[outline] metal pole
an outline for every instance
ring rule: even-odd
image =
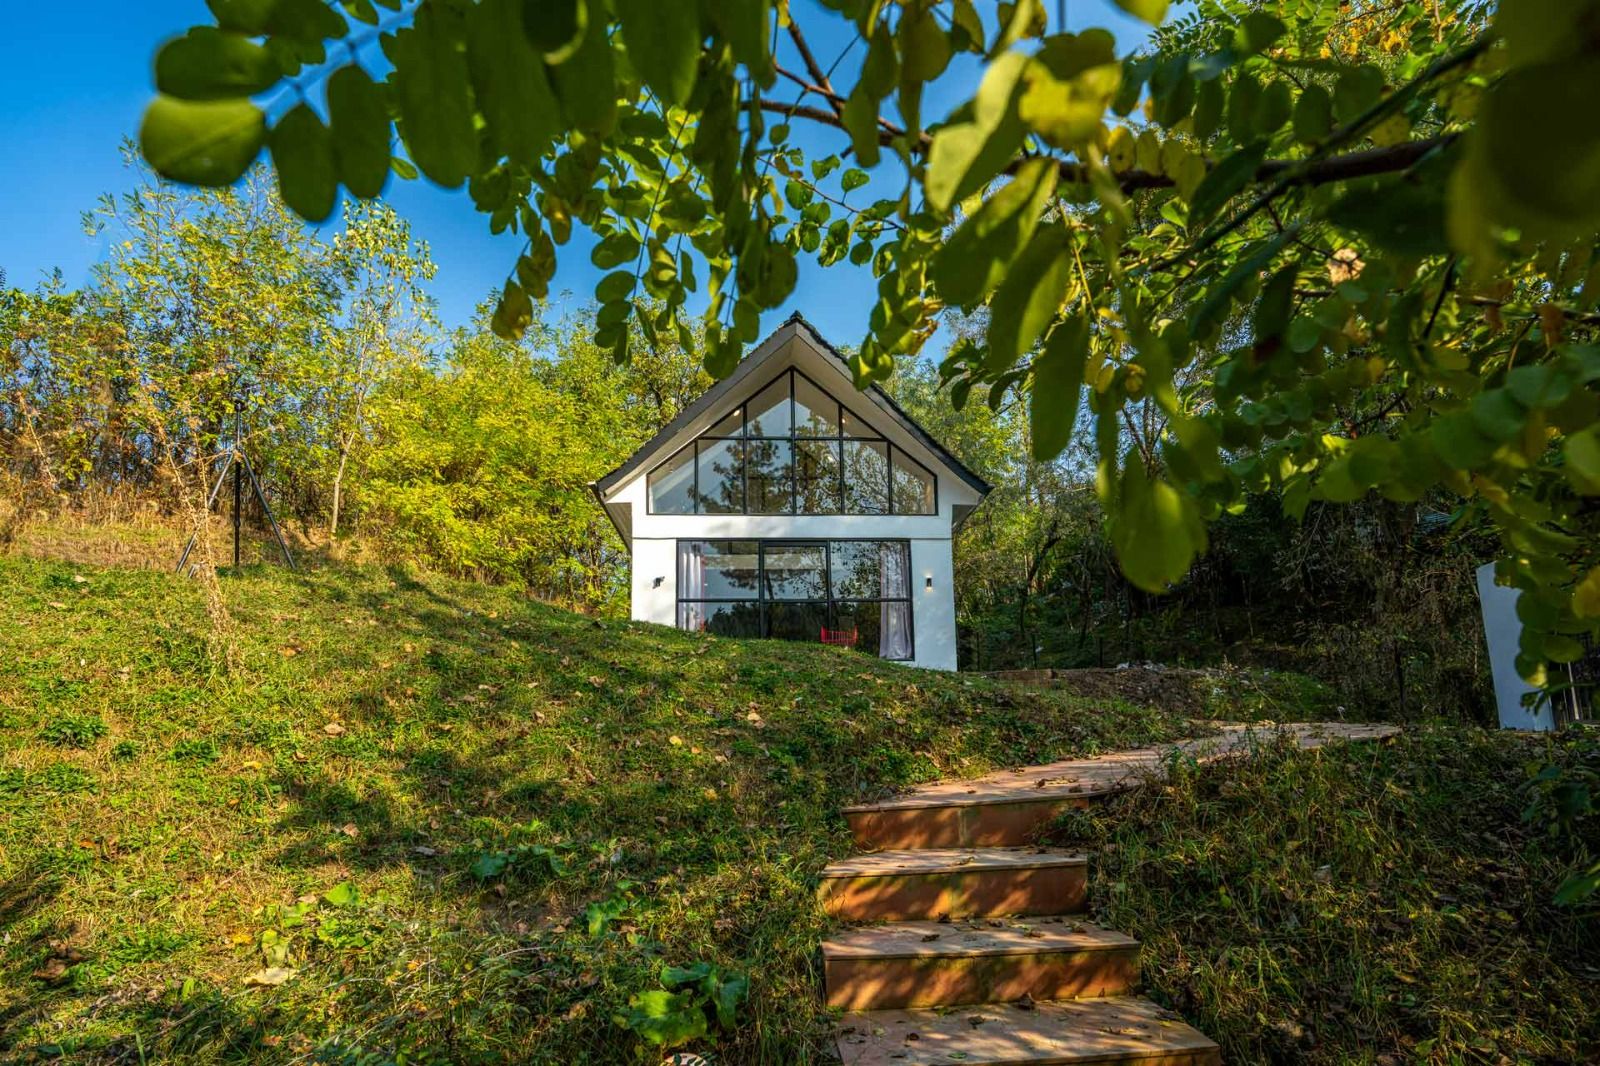
[[[282,534],[258,477],[255,472],[246,452],[240,450],[239,455],[256,497],[267,519],[288,566],[293,570],[298,570],[289,548]]]
[[[233,526],[234,539],[233,546],[233,567],[237,571],[241,564],[242,503],[243,475],[242,464],[237,461],[237,456],[243,452],[240,439],[242,420],[239,405],[236,399],[235,404],[235,415],[234,436],[232,447],[235,454],[233,488],[234,503]]]

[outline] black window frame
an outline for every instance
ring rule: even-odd
[[[768,613],[769,603],[785,606],[821,606],[829,628],[836,628],[837,604],[863,605],[904,604],[909,641],[909,654],[903,658],[892,659],[874,653],[874,657],[891,662],[912,662],[916,656],[915,615],[912,590],[910,539],[877,537],[811,538],[692,537],[677,539],[675,543],[674,573],[682,573],[682,554],[686,545],[696,543],[755,543],[757,548],[756,596],[752,598],[705,597],[685,598],[680,584],[675,590],[674,625],[682,629],[683,605],[757,604],[758,633],[749,639],[784,639],[771,637]],[[904,596],[884,596],[868,597],[834,595],[833,546],[843,543],[897,544],[903,552],[905,591]],[[766,565],[768,548],[819,547],[823,549],[824,599],[769,598]]]
[[[645,500],[647,515],[724,515],[802,517],[936,517],[940,512],[939,477],[933,470],[883,434],[801,370],[792,366],[765,382],[733,410],[714,420],[713,428],[737,413],[741,430],[738,436],[701,434],[650,468],[646,473]],[[709,441],[743,441],[746,445],[742,452],[740,477],[742,506],[739,511],[705,511],[700,490],[700,444]],[[847,510],[845,443],[849,441],[864,441],[884,445],[886,465],[886,509],[881,512]],[[750,441],[785,441],[789,446],[789,510],[751,512],[750,508]],[[800,510],[800,495],[795,456],[802,442],[820,442],[837,444],[838,464],[837,491],[833,494],[838,510]],[[835,435],[797,435],[795,426],[796,376],[803,379],[838,406]],[[785,437],[766,435],[753,437],[749,431],[749,404],[783,378],[788,378],[789,410],[789,435]],[[692,511],[656,511],[650,483],[659,471],[685,454],[690,453]],[[895,507],[895,477],[897,454],[909,465],[926,473],[934,486],[931,511],[897,511]],[[871,435],[847,434],[844,427],[846,412],[869,431]]]

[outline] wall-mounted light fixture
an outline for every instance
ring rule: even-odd
[[[933,577],[930,575],[925,578],[925,588],[929,590],[933,589]]]
[[[664,576],[658,576],[653,579],[653,588],[660,588],[664,582]]]

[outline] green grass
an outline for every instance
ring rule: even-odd
[[[1271,749],[1250,762],[1209,767],[1061,822],[1052,841],[1087,845],[1095,855],[1090,893],[1098,921],[1133,934],[1144,943],[1145,976],[1155,995],[1219,1041],[1229,1062],[1554,1064],[1600,1061],[1600,921],[1595,908],[1555,907],[1551,899],[1566,876],[1600,856],[1600,820],[1584,805],[1600,776],[1600,743],[1583,737],[1561,742],[1433,724],[1413,727],[1393,743],[1338,746],[1313,753]],[[1566,804],[1548,802],[1528,781],[1534,764],[1562,767]],[[1564,831],[1551,832],[1562,811],[1577,816]]]
[[[222,1062],[627,1062],[639,1039],[613,1021],[631,996],[659,988],[663,965],[715,964],[720,981],[747,974],[751,991],[715,1047],[719,1062],[793,1064],[827,1059],[815,950],[827,923],[815,904],[816,871],[851,850],[838,807],[912,782],[1143,744],[1193,732],[1177,713],[896,667],[840,649],[717,639],[561,612],[499,589],[375,569],[321,570],[297,576],[267,567],[222,580],[235,620],[231,669],[213,665],[200,586],[165,574],[0,558],[0,1059]]]

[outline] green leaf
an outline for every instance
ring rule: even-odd
[[[348,30],[348,24],[343,17],[321,0],[275,0],[266,28],[268,34],[317,44],[326,39],[342,37]]]
[[[1246,281],[1256,278],[1271,262],[1293,236],[1287,231],[1256,245],[1249,254],[1240,259],[1226,276],[1208,290],[1205,298],[1191,314],[1191,333],[1201,336],[1225,310],[1234,295],[1242,288]]]
[[[1592,427],[1567,437],[1563,447],[1563,454],[1566,474],[1575,491],[1582,495],[1591,496],[1600,495],[1600,427]]]
[[[504,339],[514,341],[521,337],[532,319],[532,304],[528,294],[517,282],[508,279],[490,322],[492,332]]]
[[[611,46],[605,35],[603,19],[587,29],[578,45],[564,61],[549,68],[550,78],[567,124],[588,133],[606,137],[615,126],[617,114],[617,90]]]
[[[1506,390],[1521,405],[1530,409],[1547,409],[1559,406],[1571,395],[1575,382],[1566,368],[1556,364],[1545,363],[1526,365],[1514,368],[1507,373],[1505,381]]]
[[[268,142],[282,197],[288,207],[307,221],[320,222],[328,218],[336,204],[338,187],[333,148],[328,129],[310,107],[302,103],[289,110],[272,129]]]
[[[707,1032],[707,1020],[694,992],[674,993],[662,990],[651,990],[630,996],[627,1009],[615,1018],[618,1023],[636,1034],[650,1044],[666,1048],[674,1047],[705,1036]]]
[[[1026,132],[1015,107],[1022,85],[1022,74],[1030,58],[1019,52],[1007,52],[989,64],[969,109],[960,109],[949,121],[934,132],[924,186],[930,207],[941,213],[948,211],[951,205],[981,189],[1010,162],[1021,145]]]
[[[343,881],[330,888],[322,897],[323,902],[335,907],[344,907],[353,905],[358,901],[359,893],[355,883],[348,881]]]
[[[481,880],[488,880],[502,874],[509,864],[510,856],[503,852],[481,854],[471,865],[469,869],[473,876]]]
[[[609,270],[634,260],[638,256],[641,245],[637,238],[627,231],[618,231],[607,236],[597,244],[591,253],[591,260],[595,266],[605,270]]]
[[[1237,146],[1247,146],[1256,138],[1257,114],[1262,92],[1259,80],[1247,72],[1241,72],[1235,78],[1228,94],[1227,109],[1227,126],[1230,136]]]
[[[1023,72],[1023,89],[1017,101],[1018,115],[1024,123],[1056,147],[1070,148],[1091,140],[1099,132],[1102,119],[1121,82],[1122,68],[1116,57],[1114,38],[1104,30],[1092,29],[1080,35],[1067,33],[1048,37]]]
[[[901,77],[909,82],[918,83],[930,81],[942,74],[950,61],[953,51],[950,39],[930,9],[919,5],[907,9],[897,28],[902,59]]]
[[[1111,524],[1112,541],[1124,573],[1135,586],[1150,592],[1161,592],[1186,574],[1196,554],[1205,548],[1205,533],[1192,499],[1163,480],[1150,478],[1140,457],[1131,453],[1125,463],[1115,515]]]
[[[1256,132],[1262,136],[1269,136],[1277,132],[1291,117],[1293,110],[1293,100],[1290,84],[1284,80],[1276,80],[1265,86],[1256,109]]]
[[[1011,181],[982,204],[936,252],[929,266],[929,278],[946,303],[970,309],[982,301],[1002,280],[1008,268],[1031,237],[1058,183],[1059,171],[1053,159],[1041,158],[1025,162]]]
[[[398,31],[391,40],[390,57],[395,65],[393,85],[402,123],[402,132],[410,157],[427,177],[445,188],[458,188],[477,165],[478,151],[467,65],[461,45],[464,27],[458,14],[438,3],[425,3],[417,10],[413,26]]]
[[[1191,231],[1199,231],[1236,195],[1251,184],[1265,154],[1266,143],[1257,141],[1232,153],[1211,169],[1200,183],[1190,200],[1189,223]]]
[[[1314,82],[1303,89],[1293,111],[1293,127],[1296,139],[1303,144],[1316,144],[1328,135],[1333,126],[1332,99],[1327,90]]]
[[[645,82],[665,104],[680,106],[687,102],[695,84],[702,34],[699,23],[700,6],[695,3],[664,3],[659,0],[614,0],[625,38],[629,44],[628,57]]]
[[[1349,123],[1378,102],[1385,83],[1382,71],[1374,65],[1368,64],[1346,71],[1337,79],[1332,96],[1333,113],[1340,123]]]
[[[597,300],[603,303],[625,300],[631,295],[635,281],[633,270],[617,270],[605,276],[596,286],[595,293]]]
[[[254,95],[265,91],[277,83],[282,72],[271,53],[244,35],[207,26],[197,26],[162,47],[154,60],[157,91],[179,99],[195,101],[229,99]]]
[[[660,972],[659,979],[663,987],[670,990],[684,985],[697,984],[714,973],[711,964],[704,962],[698,962],[688,967],[680,967],[668,964],[664,964]]]
[[[1298,271],[1297,265],[1289,264],[1276,271],[1264,286],[1253,317],[1252,341],[1257,346],[1280,339],[1288,325],[1292,313],[1294,296],[1294,285]]]
[[[565,62],[579,47],[587,29],[589,18],[587,0],[521,0],[523,31],[531,45],[542,54],[545,61],[553,65]]]
[[[481,0],[468,18],[467,53],[476,100],[487,127],[488,140],[498,155],[531,168],[560,131],[559,112],[539,55],[521,30],[520,0]]]
[[[1478,430],[1492,440],[1503,442],[1510,441],[1521,434],[1527,421],[1527,412],[1506,389],[1493,389],[1479,394],[1472,401],[1471,412],[1474,423]]]
[[[364,199],[378,196],[383,190],[390,168],[390,120],[383,88],[377,84],[358,66],[350,65],[335,71],[328,81],[327,97],[334,156],[339,178],[353,195]]]
[[[990,302],[988,368],[997,372],[1009,369],[1033,344],[1058,311],[1068,294],[1072,260],[1068,252],[1069,236],[1061,227],[1052,225],[1035,233],[1009,271]]]
[[[1429,430],[1436,453],[1443,462],[1454,469],[1465,470],[1479,468],[1486,464],[1496,448],[1494,443],[1479,432],[1471,411],[1455,411],[1434,419]]]
[[[1220,127],[1226,99],[1221,78],[1213,78],[1199,83],[1197,90],[1197,97],[1192,119],[1192,127],[1195,137],[1202,142],[1207,141]]]
[[[1169,5],[1169,0],[1115,0],[1118,6],[1128,13],[1153,25],[1159,25],[1164,18]]]
[[[221,28],[256,36],[263,34],[269,25],[277,0],[207,0],[207,5]]]
[[[1438,184],[1399,177],[1352,188],[1328,207],[1327,218],[1335,224],[1362,234],[1380,249],[1398,254],[1420,256],[1441,254],[1448,250],[1445,232],[1445,212],[1442,189]]]
[[[748,977],[744,975],[737,975],[724,980],[715,982],[711,992],[712,1003],[716,1014],[719,1026],[726,1031],[735,1028],[737,1007],[747,998],[750,985]]]
[[[1077,417],[1089,344],[1089,323],[1082,315],[1070,315],[1053,329],[1041,354],[1033,363],[1033,378],[1029,400],[1029,420],[1032,454],[1037,461],[1049,461],[1061,453],[1071,441]]]
[[[769,50],[771,19],[771,6],[767,0],[723,0],[705,6],[719,35],[729,43],[737,61],[744,64],[762,86],[770,86],[776,77],[776,67]]]
[[[1288,30],[1283,21],[1274,16],[1263,11],[1253,11],[1245,16],[1236,30],[1234,38],[1234,50],[1242,56],[1254,55],[1264,51],[1277,41]]]
[[[1479,111],[1482,158],[1493,180],[1488,191],[1493,212],[1502,220],[1535,227],[1539,234],[1569,239],[1571,227],[1592,225],[1600,220],[1600,114],[1592,103],[1600,92],[1600,59],[1587,58],[1550,63],[1511,71],[1489,90]]]
[[[855,168],[845,170],[840,180],[842,191],[849,192],[869,184],[870,178],[865,171]]]
[[[266,137],[264,114],[248,100],[200,102],[183,101],[161,95],[147,109],[139,132],[141,154],[160,175],[171,180],[202,186],[224,186],[238,179],[256,158]]]

